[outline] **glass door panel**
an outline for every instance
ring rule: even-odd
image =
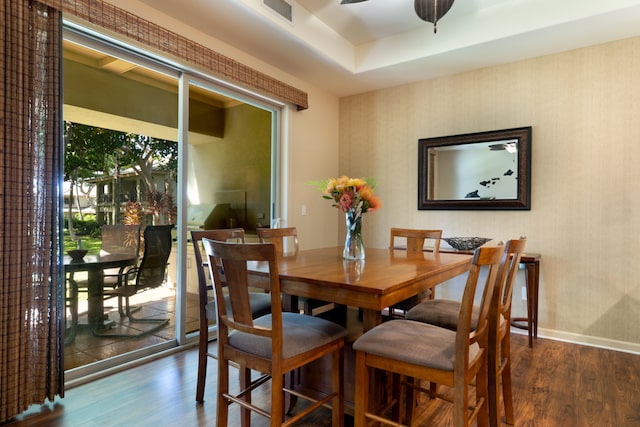
[[[269,226],[273,169],[272,161],[273,143],[273,111],[239,99],[201,82],[192,82],[189,86],[189,121],[186,201],[187,233],[191,230],[229,228],[244,228],[247,241],[257,241],[255,227]],[[195,332],[198,328],[198,280],[192,244],[189,239],[187,250],[187,294],[186,333]]]
[[[177,180],[178,132],[178,81],[176,72],[159,68],[156,63],[148,66],[145,60],[119,53],[114,47],[93,43],[83,44],[75,34],[67,34],[63,43],[63,59],[65,143],[65,250],[83,245],[92,255],[102,252],[102,225],[129,224],[149,225],[175,224]],[[131,299],[136,308],[134,315],[140,318],[169,318],[171,322],[164,328],[137,338],[98,336],[87,327],[87,287],[80,286],[88,280],[79,273],[73,278],[79,284],[77,306],[79,314],[76,325],[69,312],[70,332],[65,349],[65,370],[70,370],[149,347],[164,344],[175,347],[176,291],[175,274],[170,270],[162,287],[140,293]],[[145,329],[119,314],[118,298],[112,298],[104,301],[104,321],[110,330],[134,334]],[[115,285],[105,279],[105,287]],[[174,245],[172,256],[178,253]]]

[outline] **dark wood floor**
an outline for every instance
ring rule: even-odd
[[[517,426],[596,426],[601,427],[640,426],[640,356],[636,355],[542,339],[536,341],[533,349],[528,349],[525,336],[513,334],[513,380]],[[135,425],[172,426],[194,426],[215,425],[216,409],[215,395],[216,391],[215,363],[210,363],[209,376],[204,405],[194,401],[197,365],[197,350],[187,350],[105,378],[67,390],[66,397],[40,407],[35,407],[7,425],[13,426],[112,426]],[[451,426],[450,406],[445,403],[435,403],[419,423],[425,426]],[[319,414],[302,420],[299,425],[312,426],[330,426],[330,412],[324,409]],[[230,425],[239,426],[238,411],[231,412]],[[256,416],[253,426],[265,426],[269,424],[263,418]],[[347,417],[347,426],[352,425],[352,420]],[[263,393],[262,399],[268,398],[268,393]]]

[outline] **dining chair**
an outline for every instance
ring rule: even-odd
[[[198,282],[199,304],[199,336],[198,367],[196,397],[196,401],[203,402],[206,379],[207,362],[209,357],[216,358],[215,354],[208,351],[209,341],[209,324],[216,321],[216,312],[212,281],[208,274],[208,263],[204,261],[202,243],[203,238],[220,241],[241,243],[245,243],[245,233],[243,228],[235,228],[231,229],[191,230],[191,240],[193,244]],[[269,313],[271,309],[271,298],[268,293],[260,292],[249,292],[250,304],[253,317],[255,318]],[[228,295],[225,295],[226,306],[230,306]],[[222,281],[226,277],[221,274]]]
[[[273,243],[276,249],[277,256],[295,256],[299,251],[299,244],[297,231],[297,227],[285,227],[281,228],[257,228],[256,230],[260,243]],[[302,308],[302,312],[309,315],[316,315],[327,312],[335,308],[335,304],[315,299],[299,297],[298,302]]]
[[[139,256],[141,241],[141,224],[132,225],[126,224],[106,224],[101,227],[101,244],[100,255],[119,254],[123,254]],[[120,267],[122,268],[106,269],[103,272],[103,285],[113,288],[121,286],[125,271],[133,267]],[[121,318],[126,316],[122,298],[118,298],[118,308]],[[135,311],[139,308],[129,308]]]
[[[346,329],[325,319],[292,312],[282,312],[279,273],[275,245],[271,243],[243,244],[214,241],[204,238],[203,243],[208,259],[209,270],[214,284],[218,325],[218,373],[217,426],[228,425],[229,406],[234,402],[241,407],[241,424],[249,427],[251,411],[269,418],[271,426],[289,426],[319,407],[331,402],[333,426],[344,426],[344,386],[343,382],[344,360],[344,338],[347,334]],[[309,397],[284,387],[284,375],[327,355],[332,358],[331,381],[332,391],[323,397]],[[254,319],[249,302],[249,288],[248,261],[268,265],[268,277],[271,300],[271,313]],[[285,392],[310,401],[310,405],[290,418],[285,419]],[[251,392],[270,379],[271,384],[270,408],[259,407],[251,402]],[[231,362],[240,365],[240,393],[233,395],[229,388],[229,366]],[[216,259],[220,262],[226,278],[226,289],[222,284],[221,270],[215,267]],[[251,371],[262,373],[261,377],[251,381]],[[229,308],[224,297],[225,288],[229,295]]]
[[[395,228],[391,227],[390,232],[389,249],[398,248],[397,242],[404,240],[407,252],[412,253],[422,253],[425,248],[425,243],[428,239],[432,245],[431,247],[434,254],[438,254],[442,235],[442,230],[432,229],[417,229]],[[425,299],[433,299],[435,294],[435,289],[433,288],[395,304],[388,309],[391,318],[404,316],[407,310],[413,307]],[[396,316],[399,312],[403,316]]]
[[[494,295],[495,300],[492,304],[489,314],[489,339],[488,358],[489,380],[489,403],[490,425],[495,427],[500,425],[500,408],[499,389],[502,382],[502,397],[505,413],[506,424],[514,424],[514,416],[511,377],[510,342],[511,304],[513,288],[520,262],[526,243],[526,238],[522,237],[520,239],[510,240],[506,243]],[[446,299],[426,300],[407,312],[406,319],[427,323],[452,330],[456,330],[461,302]],[[473,310],[471,328],[475,328],[478,320],[480,307],[476,306]]]
[[[112,289],[104,289],[102,295],[106,298],[118,297],[124,299],[124,313],[129,320],[130,324],[136,323],[155,323],[154,327],[145,330],[138,334],[106,334],[111,336],[137,337],[157,330],[163,327],[168,323],[170,319],[142,318],[133,317],[130,302],[131,297],[143,291],[160,287],[165,281],[168,261],[172,248],[172,237],[171,232],[173,225],[146,226],[143,233],[144,245],[143,255],[139,265],[133,267],[122,274],[120,280],[121,285]]]
[[[354,426],[359,427],[365,426],[368,420],[379,420],[381,416],[377,411],[376,405],[369,406],[369,402],[376,402],[370,394],[370,370],[375,368],[393,373],[394,378],[408,378],[399,389],[406,392],[406,403],[403,411],[399,408],[403,393],[395,394],[394,401],[396,405],[397,425],[402,421],[411,423],[414,417],[415,393],[422,392],[434,398],[449,400],[446,396],[420,386],[419,380],[434,382],[453,388],[453,423],[455,427],[470,426],[475,419],[479,427],[486,427],[489,418],[487,401],[488,387],[487,351],[489,330],[488,323],[489,309],[504,246],[478,248],[474,253],[468,273],[455,331],[412,320],[396,319],[382,323],[366,332],[354,342],[353,348],[356,352],[356,381]],[[479,320],[475,329],[471,329],[471,317],[474,299],[478,290],[482,268],[488,269],[483,286]],[[470,386],[475,381],[475,393],[470,393]]]

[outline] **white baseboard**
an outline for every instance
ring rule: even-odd
[[[584,335],[554,330],[538,328],[538,337],[583,345],[624,352],[640,355],[640,344],[598,337]],[[512,328],[512,333],[527,335],[527,331]]]

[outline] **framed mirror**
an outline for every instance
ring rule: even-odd
[[[530,210],[531,170],[531,127],[516,128],[476,133],[420,139],[418,146],[419,153],[418,170],[418,210]]]

